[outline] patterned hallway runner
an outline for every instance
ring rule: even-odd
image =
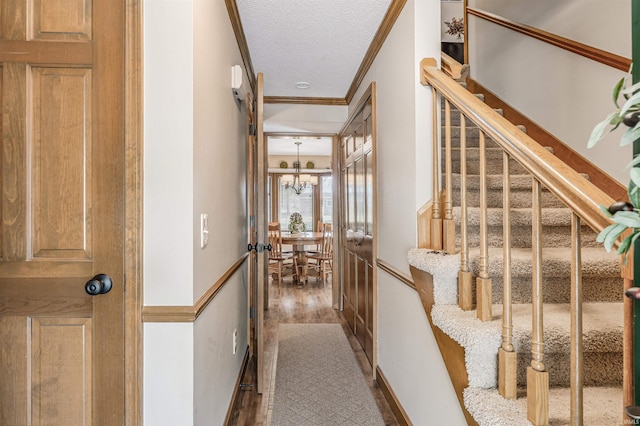
[[[276,369],[276,381],[271,425],[275,426],[330,425],[384,425],[381,415],[348,341],[340,324],[280,324],[278,331],[278,357]]]

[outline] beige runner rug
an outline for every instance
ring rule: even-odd
[[[271,425],[276,426],[297,425],[384,425],[381,415],[352,350],[340,324],[280,324],[278,331],[278,354],[274,398]]]

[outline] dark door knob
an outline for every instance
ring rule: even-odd
[[[104,274],[98,274],[88,281],[85,286],[85,290],[88,294],[93,296],[106,293],[110,291],[112,287],[112,280],[108,275]]]

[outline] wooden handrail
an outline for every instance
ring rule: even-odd
[[[588,181],[581,175],[542,147],[538,143],[466,90],[440,70],[433,65],[435,60],[428,58],[421,62],[421,83],[425,86],[429,85],[442,94],[469,119],[475,123],[485,134],[496,142],[509,156],[520,164],[578,215],[583,221],[595,231],[599,232],[611,223],[601,212],[599,205],[607,206],[614,202],[612,198]]]

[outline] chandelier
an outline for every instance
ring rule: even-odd
[[[300,148],[301,142],[299,141],[294,142],[297,146],[297,160],[298,161],[294,162],[295,174],[291,175],[282,175],[281,179],[281,183],[284,184],[286,189],[290,188],[294,190],[298,196],[308,185],[316,185],[318,182],[317,176],[312,176],[309,174],[301,174],[300,171],[301,167],[300,156]]]

